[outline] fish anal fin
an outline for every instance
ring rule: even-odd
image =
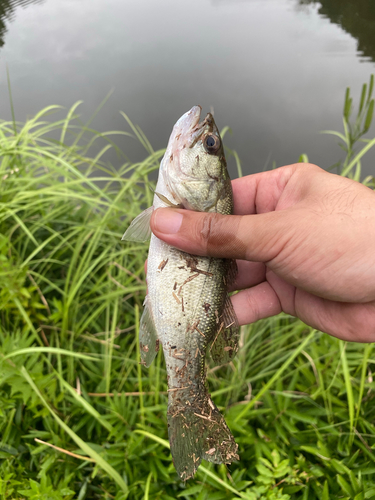
[[[146,295],[144,310],[140,321],[140,325],[139,338],[141,358],[142,362],[146,367],[150,366],[159,350],[159,341],[156,330],[150,305]]]
[[[237,452],[238,447],[222,415],[212,401],[208,393],[204,389],[204,398],[198,401],[191,400],[187,406],[182,403],[168,406],[168,425],[169,437],[174,465],[181,479],[185,481],[192,477],[198,468],[203,458],[214,463],[230,463],[239,459]]]
[[[146,241],[150,238],[151,234],[150,222],[151,216],[153,212],[153,206],[151,206],[138,215],[132,222],[124,234],[122,238],[123,241],[127,241],[142,242]]]
[[[222,314],[219,318],[217,327],[217,331],[213,338],[211,345],[209,349],[211,356],[216,365],[221,365],[230,362],[235,356],[238,350],[239,332],[239,324],[229,296],[227,296],[225,300]]]

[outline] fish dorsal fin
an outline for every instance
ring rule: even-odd
[[[140,321],[140,325],[139,338],[141,358],[142,362],[146,367],[150,366],[159,350],[159,342],[154,322],[151,308],[149,303],[147,295],[144,304],[144,310]]]
[[[124,234],[121,240],[127,241],[142,242],[146,241],[150,238],[151,234],[150,221],[154,208],[151,206],[145,210],[134,219]]]
[[[213,339],[212,343],[209,350],[213,360],[216,365],[226,364],[234,358],[238,350],[239,330],[239,324],[229,296],[227,295],[224,305],[223,312],[219,319],[217,332]]]

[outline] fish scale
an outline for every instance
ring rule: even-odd
[[[223,417],[211,399],[206,386],[205,359],[208,352],[216,364],[223,364],[233,359],[238,347],[238,323],[227,292],[228,283],[235,274],[235,266],[232,261],[191,255],[174,248],[152,235],[149,250],[147,276],[148,290],[140,326],[140,344],[143,365],[149,366],[156,355],[161,341],[165,358],[168,382],[168,432],[173,460],[177,471],[181,478],[186,480],[193,476],[203,458],[215,463],[229,463],[238,459],[236,443]],[[200,107],[196,106],[178,120],[173,129],[160,169],[153,205],[133,221],[123,238],[135,241],[145,240],[149,232],[149,220],[153,211],[159,207],[176,206],[188,209],[226,214],[232,213],[233,205],[232,192],[220,136],[211,113],[199,124]]]

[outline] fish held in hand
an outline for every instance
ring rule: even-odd
[[[234,261],[191,255],[174,248],[152,235],[149,249],[147,275],[148,290],[140,323],[140,346],[142,362],[146,367],[150,366],[159,349],[159,342],[163,347],[168,379],[168,430],[172,456],[178,474],[184,481],[193,476],[203,458],[214,463],[230,463],[238,459],[236,443],[223,417],[211,399],[206,386],[205,359],[207,352],[218,366],[233,360],[238,348],[238,322],[227,292],[228,284],[235,279],[236,266]],[[161,163],[153,205],[134,220],[122,238],[131,241],[145,241],[150,234],[150,218],[153,210],[160,207],[176,206],[197,211],[231,214],[233,210],[233,196],[220,134],[210,113],[200,122],[201,106],[195,106],[178,120],[174,127],[164,156]]]

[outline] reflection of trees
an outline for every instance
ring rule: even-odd
[[[340,25],[343,29],[357,39],[358,43],[357,48],[363,55],[370,58],[375,62],[375,2],[371,0],[299,0],[300,4],[320,3],[319,14],[329,19],[333,22]]]
[[[6,21],[11,20],[14,14],[15,8],[18,6],[25,6],[31,3],[37,3],[43,0],[0,0],[0,47],[4,45],[4,41],[3,39],[6,32]]]

